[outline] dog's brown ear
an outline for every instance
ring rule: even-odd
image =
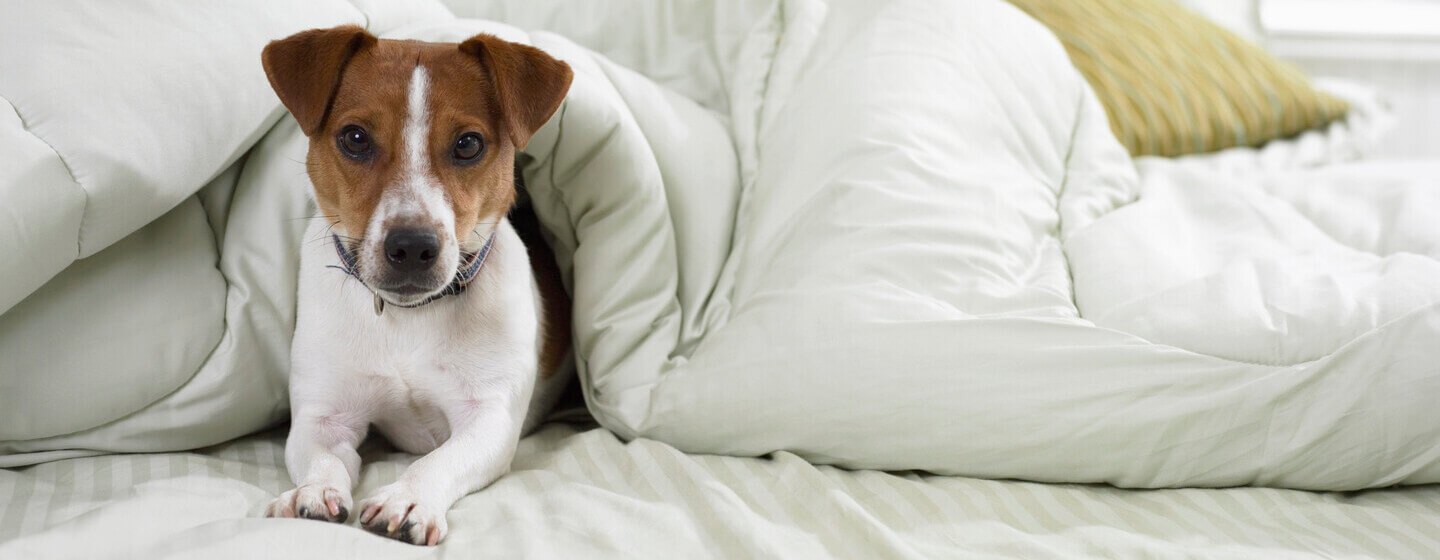
[[[523,149],[536,131],[547,122],[563,101],[573,78],[572,70],[568,65],[531,46],[509,42],[488,34],[479,34],[458,45],[461,51],[476,58],[485,69],[491,82],[495,85],[507,133],[517,149]]]
[[[262,63],[271,85],[282,102],[295,118],[306,135],[313,135],[320,131],[339,86],[344,68],[355,53],[374,44],[377,39],[361,27],[350,25],[332,28],[307,30],[269,43],[262,52]]]

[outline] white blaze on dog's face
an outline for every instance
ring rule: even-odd
[[[388,301],[402,305],[421,301],[447,287],[466,255],[478,250],[514,201],[513,156],[558,107],[573,77],[568,66],[533,48],[481,34],[459,45],[377,39],[354,26],[303,32],[267,46],[262,58],[273,88],[311,140],[307,164],[319,207],[355,257],[361,281]]]

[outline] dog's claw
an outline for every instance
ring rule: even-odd
[[[362,508],[359,520],[361,524],[368,524],[375,515],[379,511],[380,507],[378,504],[372,504]]]
[[[337,517],[341,519],[348,519],[348,510],[341,503],[340,498],[335,492],[327,489],[324,494],[325,496],[324,504],[326,509],[331,517]]]
[[[419,503],[408,489],[393,484],[379,490],[376,494],[362,501],[360,507],[360,523],[364,529],[375,534],[417,545],[434,546],[446,535],[447,527],[443,512]]]
[[[313,485],[304,485],[283,493],[266,508],[265,516],[269,517],[300,518],[342,523],[348,519],[348,495],[336,488]]]

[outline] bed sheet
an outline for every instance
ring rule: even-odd
[[[398,558],[1241,558],[1433,558],[1440,553],[1440,486],[1423,486],[1352,493],[1324,493],[1258,488],[1158,490],[1126,490],[1094,485],[1058,485],[842,469],[811,465],[787,452],[754,459],[687,454],[649,439],[624,442],[594,425],[553,423],[522,441],[513,472],[490,487],[461,500],[449,514],[450,536],[432,550],[383,539],[350,525],[258,517],[267,502],[290,485],[283,464],[283,430],[275,430],[192,453],[111,455],[56,461],[21,469],[0,470],[0,558]],[[412,458],[372,439],[361,450],[366,461],[357,497],[391,481]]]

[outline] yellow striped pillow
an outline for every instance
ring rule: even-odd
[[[1313,89],[1307,76],[1293,65],[1277,60],[1258,47],[1170,0],[1009,0],[1052,30],[1107,109],[1112,130],[1133,155],[1173,156],[1218,150],[1236,146],[1256,146],[1324,125],[1343,116],[1348,107],[1344,101]]]

